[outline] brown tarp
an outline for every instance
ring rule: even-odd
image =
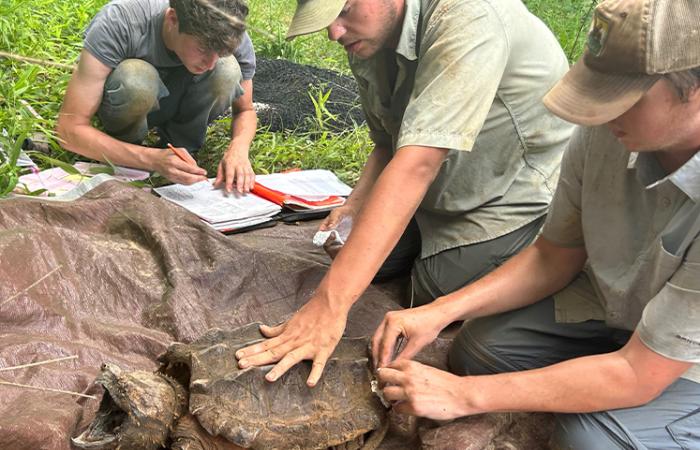
[[[105,182],[74,202],[54,202],[37,199],[7,199],[0,202],[0,368],[74,355],[76,359],[10,371],[0,371],[1,381],[101,396],[101,390],[92,384],[102,362],[113,362],[126,369],[156,369],[155,359],[173,341],[190,342],[212,327],[236,327],[255,321],[272,324],[286,319],[306,301],[326,271],[329,261],[326,255],[310,243],[317,224],[285,225],[227,237],[219,234],[182,209],[141,190],[115,182]],[[71,449],[70,439],[91,420],[99,401],[48,391],[40,391],[0,384],[0,449]],[[404,283],[397,282],[370,287],[350,313],[346,335],[351,336],[371,335],[387,310],[398,308],[397,299]],[[447,340],[438,340],[423,359],[443,368]],[[385,444],[405,448],[409,438],[395,435]],[[433,448],[436,441],[433,424],[424,429]],[[507,428],[502,421],[497,421],[499,428]]]

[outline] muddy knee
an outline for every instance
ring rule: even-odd
[[[239,64],[233,55],[228,57],[219,59],[212,73],[211,73],[209,82],[211,87],[212,93],[217,100],[229,103],[243,94],[243,90],[240,85],[242,80],[242,75]]]
[[[151,64],[139,59],[128,59],[120,63],[109,76],[105,84],[103,102],[111,111],[121,116],[140,117],[145,117],[157,104],[158,99],[164,88],[157,71]]]

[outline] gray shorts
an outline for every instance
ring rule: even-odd
[[[239,65],[233,55],[218,60],[214,69],[201,75],[192,75],[183,66],[157,69],[146,61],[135,59],[124,60],[110,74],[105,82],[102,101],[97,114],[106,133],[120,141],[138,144],[142,143],[149,129],[156,127],[164,144],[171,143],[176,146],[186,148],[191,152],[197,151],[204,143],[208,124],[231,106],[233,101],[244,92],[240,85],[242,77]]]
[[[614,351],[624,346],[632,332],[607,327],[604,322],[592,320],[580,323],[556,323],[554,317],[554,302],[551,297],[527,307],[465,323],[450,348],[450,370],[461,375],[473,375],[519,371],[542,367],[577,357]],[[659,397],[644,406],[583,414],[556,414],[557,425],[552,440],[552,449],[577,449],[700,450],[700,384],[680,378],[665,390]]]

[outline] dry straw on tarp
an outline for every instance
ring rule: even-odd
[[[0,385],[3,385],[21,388],[38,390],[43,391],[61,393],[83,397],[85,398],[96,399],[95,396],[64,390],[29,385],[9,382],[0,378]],[[16,370],[64,361],[76,359],[79,357],[75,355],[57,358],[14,366],[0,368],[0,372]]]

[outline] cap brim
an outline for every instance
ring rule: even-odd
[[[593,126],[604,124],[620,116],[634,105],[658,80],[661,76],[657,75],[615,74],[603,73],[587,68],[582,57],[545,96],[543,100],[545,105],[551,112],[567,121],[580,125]]]
[[[313,33],[321,30],[329,26],[340,14],[345,4],[345,0],[307,0],[302,2],[298,1],[296,10],[287,32],[286,39],[290,40],[298,36]]]

